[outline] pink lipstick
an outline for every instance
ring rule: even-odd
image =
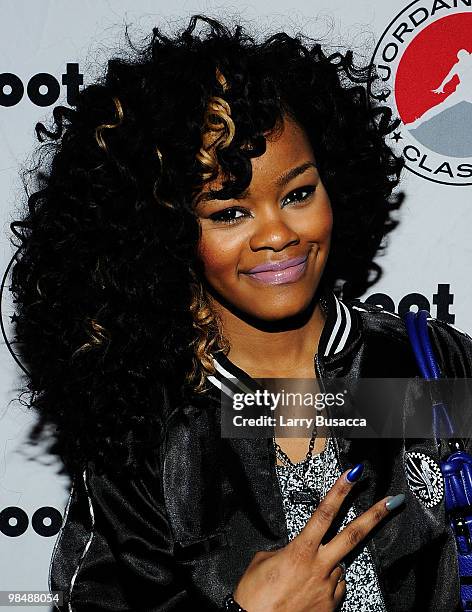
[[[265,264],[260,264],[249,270],[247,275],[264,284],[280,284],[294,282],[298,280],[303,274],[306,268],[307,256],[288,259],[278,262],[272,262]]]

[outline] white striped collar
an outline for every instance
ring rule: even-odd
[[[320,299],[320,304],[326,316],[326,320],[319,340],[317,352],[324,362],[335,359],[346,351],[357,336],[359,327],[359,317],[358,313],[336,296],[333,291],[325,291]],[[213,355],[213,362],[216,370],[215,375],[206,376],[208,380],[216,387],[230,396],[237,391],[249,392],[256,389],[258,385],[246,372],[234,364],[223,353],[219,352]]]
[[[321,335],[318,346],[318,354],[325,359],[333,356],[341,352],[344,348],[348,346],[351,340],[355,337],[358,326],[358,317],[357,313],[340,299],[331,291],[326,291],[322,297],[320,303],[326,315],[326,320]]]

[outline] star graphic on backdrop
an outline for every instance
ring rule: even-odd
[[[396,141],[394,142],[397,142],[403,138],[400,132],[394,132],[392,139]]]

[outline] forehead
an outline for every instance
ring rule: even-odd
[[[253,175],[255,176],[260,173],[278,175],[302,162],[309,160],[314,162],[314,154],[308,137],[302,126],[289,117],[285,117],[281,128],[266,137],[266,150],[263,155],[252,159]]]

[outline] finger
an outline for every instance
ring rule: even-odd
[[[333,594],[335,590],[336,589],[339,582],[344,581],[345,578],[343,569],[338,565],[336,565],[336,566],[333,570],[329,576],[328,580],[330,584],[332,592]]]
[[[338,583],[337,583],[336,587],[334,591],[333,598],[335,605],[335,609],[338,610],[341,603],[344,598],[346,591],[346,583],[344,580]]]
[[[332,571],[336,564],[340,561],[361,542],[370,531],[391,512],[386,506],[386,502],[393,498],[388,496],[375,504],[370,508],[351,522],[332,538],[332,540],[325,545],[320,553],[327,565],[328,571]],[[403,495],[394,496],[396,501],[393,507],[396,507],[405,500]]]
[[[298,535],[289,543],[292,547],[303,546],[309,546],[315,555],[323,537],[336,516],[343,502],[347,495],[352,489],[354,483],[358,481],[362,472],[363,464],[358,464],[351,469],[344,472],[335,482]],[[352,482],[345,477],[351,473],[357,478]]]

